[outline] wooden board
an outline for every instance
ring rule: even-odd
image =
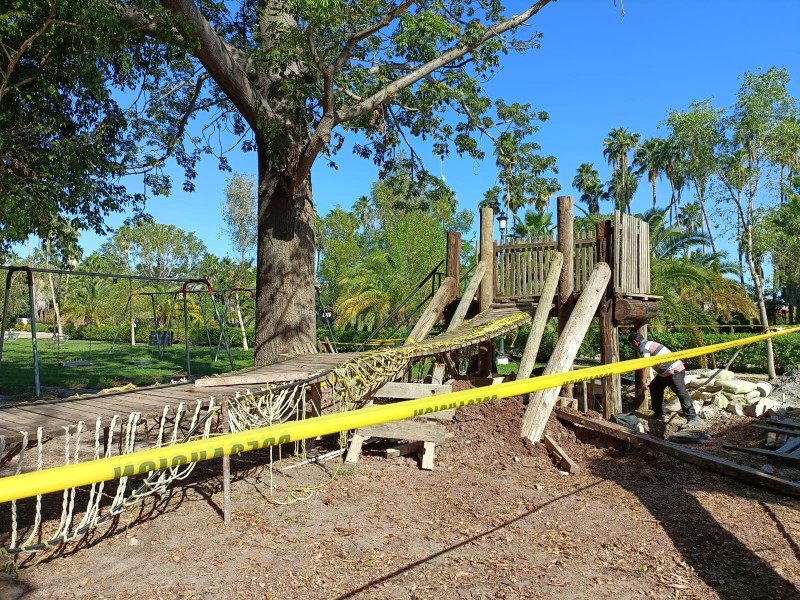
[[[435,423],[421,423],[413,421],[398,421],[374,425],[358,429],[358,434],[368,437],[374,437],[390,439],[402,439],[412,441],[429,441],[434,442],[439,445],[443,444],[446,438],[446,431],[444,427]]]
[[[570,422],[631,443],[644,444],[684,461],[730,477],[779,493],[796,497],[800,496],[800,484],[774,476],[720,457],[664,440],[659,440],[612,423],[589,418],[571,409],[559,408],[556,412],[557,417]]]
[[[452,385],[440,384],[407,383],[399,382],[390,382],[385,384],[370,396],[376,398],[413,399],[428,397],[440,394],[452,392]]]

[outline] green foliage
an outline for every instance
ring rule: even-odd
[[[737,333],[733,334],[715,333],[702,333],[699,338],[691,332],[671,332],[659,331],[649,333],[648,339],[659,342],[673,351],[687,350],[704,345],[710,345],[752,337],[753,333]],[[775,355],[775,367],[778,374],[784,373],[800,365],[800,338],[794,334],[773,338],[772,342]],[[729,368],[733,371],[763,373],[767,372],[766,343],[761,342],[745,345]],[[717,352],[713,358],[717,367],[722,367],[731,359],[739,348]],[[712,366],[711,357],[698,357],[684,360],[688,369]],[[621,358],[625,360],[635,358],[629,344],[620,342]]]
[[[81,0],[31,0],[8,4],[0,16],[0,194],[0,220],[4,225],[0,239],[0,249],[24,239],[32,233],[43,239],[49,235],[54,218],[77,229],[90,228],[104,233],[104,217],[110,212],[124,209],[135,200],[117,180],[125,171],[123,164],[130,149],[126,118],[106,83],[125,80],[132,71],[130,56],[124,45],[125,29],[111,6],[105,3]]]

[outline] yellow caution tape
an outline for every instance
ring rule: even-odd
[[[426,414],[534,392],[577,382],[630,372],[663,363],[666,355],[659,355],[542,376],[495,385],[384,405],[374,406],[266,427],[127,454],[16,475],[0,479],[0,503],[128,476],[142,475],[149,472],[269,447],[377,424],[411,418]],[[800,327],[782,330],[703,347],[669,353],[670,361],[687,359],[769,339],[781,335],[800,332]]]

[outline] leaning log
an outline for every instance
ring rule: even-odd
[[[575,358],[610,279],[611,273],[610,267],[605,263],[597,263],[578,300],[569,319],[559,337],[550,360],[544,370],[544,374],[561,373],[571,370]],[[526,409],[523,420],[522,435],[535,443],[540,440],[549,417],[560,393],[560,388],[554,387],[534,393]]]
[[[458,281],[453,277],[447,277],[438,290],[404,343],[406,346],[421,342],[426,338],[433,327],[442,316],[447,305],[456,297],[458,290]]]

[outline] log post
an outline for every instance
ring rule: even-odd
[[[604,263],[597,263],[587,282],[586,287],[582,292],[562,333],[559,337],[551,357],[543,374],[562,373],[571,369],[581,343],[589,327],[610,280],[611,272],[610,267]],[[522,436],[536,443],[540,440],[551,412],[559,396],[560,388],[556,387],[534,393],[525,411],[522,428]]]
[[[558,318],[558,331],[560,336],[569,319],[574,303],[574,219],[573,198],[569,196],[558,196],[557,201],[557,236],[558,250],[563,256],[562,268],[558,282],[558,300],[557,304]],[[569,384],[562,387],[561,396],[573,398],[573,386]]]
[[[517,379],[529,378],[532,372],[549,315],[562,270],[563,256],[560,252],[554,252],[532,322],[529,336],[524,349],[517,375]]]
[[[651,368],[647,367],[634,372],[635,382],[635,392],[634,409],[639,410],[646,406],[647,398],[647,385],[649,381],[650,369]],[[647,339],[647,334],[648,328],[646,322],[635,322],[634,327],[635,331]]]
[[[463,321],[477,291],[487,271],[487,262],[483,260],[478,262],[475,273],[466,288],[446,331],[451,331],[459,326]]]
[[[403,345],[407,346],[416,343],[420,343],[426,338],[433,327],[441,317],[446,307],[457,296],[458,281],[453,277],[446,277],[444,281],[423,313]]]
[[[617,328],[614,321],[614,304],[609,283],[604,299],[601,303],[599,312],[600,348],[601,364],[609,364],[620,361]],[[622,410],[621,389],[621,379],[619,375],[611,375],[601,379],[601,393],[604,416],[608,419],[614,414]],[[610,219],[596,224],[596,262],[604,262],[613,266],[612,225]],[[612,282],[614,277],[612,272]]]
[[[483,207],[480,213],[480,249],[479,260],[487,263],[486,273],[481,281],[479,295],[479,310],[483,312],[490,309],[493,301],[494,286],[497,277],[495,256],[493,251],[494,245],[493,238],[494,214],[491,208]],[[478,375],[485,377],[490,376],[492,371],[493,357],[493,343],[490,339],[479,344],[479,364]]]
[[[447,231],[447,251],[445,271],[446,277],[454,277],[456,281],[460,281],[460,265],[461,243],[461,233],[454,231]]]

